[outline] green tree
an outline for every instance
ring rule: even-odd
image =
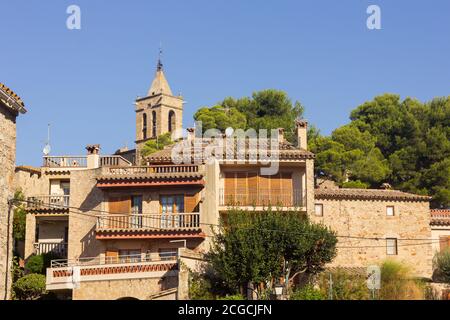
[[[300,273],[316,274],[322,270],[325,263],[331,262],[336,253],[335,246],[337,242],[335,234],[324,226],[312,224],[305,215],[298,212],[284,212],[270,209],[264,212],[256,214],[247,211],[235,210],[229,210],[225,221],[221,222],[220,230],[216,233],[211,250],[207,257],[213,269],[223,277],[223,281],[230,287],[243,293],[245,288],[252,285],[259,293],[259,297],[266,289],[271,289],[277,279],[281,277],[288,280],[287,283]]]
[[[269,89],[252,93],[252,98],[246,97],[237,99],[230,97],[225,99],[217,105],[210,108],[206,107],[199,109],[194,116],[195,120],[203,122],[203,130],[214,128],[218,129],[222,131],[229,127],[236,129],[247,129],[252,128],[256,130],[263,129],[272,130],[270,129],[285,128],[285,136],[288,141],[294,142],[296,136],[294,133],[295,119],[302,116],[304,109],[302,105],[297,101],[293,103],[284,91]]]
[[[435,275],[437,279],[437,280],[442,281],[448,283],[450,283],[450,249],[448,249],[436,253],[434,257],[433,262],[435,270]]]
[[[46,292],[46,280],[44,275],[38,274],[29,274],[23,277],[22,277],[16,281],[13,285],[13,289],[15,298],[19,300],[36,300],[41,298]]]
[[[16,205],[14,209],[13,220],[13,236],[16,241],[21,241],[25,240],[26,220],[26,212],[22,202],[25,198],[23,193],[20,190],[15,192],[14,196],[14,200],[16,200]]]
[[[173,142],[171,138],[171,133],[166,133],[162,135],[161,135],[156,139],[152,139],[147,141],[142,149],[142,157],[145,157],[144,158],[149,155],[160,150],[162,150],[167,146],[173,144]]]

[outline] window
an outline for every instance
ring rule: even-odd
[[[155,138],[156,136],[157,117],[156,113],[154,110],[152,113],[152,137]]]
[[[387,255],[397,255],[397,239],[395,238],[388,238],[387,237],[386,242]]]
[[[175,260],[178,254],[178,250],[175,248],[162,248],[158,250],[160,260]]]
[[[394,206],[387,206],[386,209],[386,215],[389,216],[393,216],[395,215]]]
[[[323,204],[315,204],[315,215],[318,216],[322,217],[323,215]]]
[[[171,110],[169,113],[168,118],[168,131],[171,132],[175,129],[175,112]]]
[[[180,226],[180,216],[174,213],[184,213],[184,195],[166,195],[160,197],[161,213],[161,228],[176,228]]]
[[[130,228],[141,228],[143,227],[142,222],[142,216],[138,216],[143,214],[142,213],[142,196],[138,195],[140,196],[132,196],[131,199],[131,208],[132,216],[133,214]]]
[[[147,139],[147,114],[144,113],[143,116],[143,124],[142,128],[143,138],[144,140]]]
[[[119,259],[120,263],[125,263],[140,262],[141,260],[141,251],[136,249],[134,250],[119,250]]]

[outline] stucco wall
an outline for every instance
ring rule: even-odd
[[[387,255],[386,248],[386,240],[377,241],[345,238],[339,238],[338,247],[351,247],[338,249],[338,254],[332,264],[334,266],[347,266],[366,267],[388,258],[403,262],[409,266],[416,275],[430,277],[432,262],[432,248],[429,240],[431,236],[429,206],[429,202],[379,201],[343,200],[330,200],[316,199],[315,202],[323,204],[323,217],[318,217],[313,214],[311,216],[312,221],[327,225],[340,236],[352,236],[373,238],[378,237],[382,238],[425,239],[420,241],[398,241],[398,255]],[[391,217],[386,215],[386,206],[395,206],[395,216]],[[411,245],[419,243],[423,245]]]

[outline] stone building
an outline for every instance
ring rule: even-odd
[[[433,253],[440,251],[445,250],[450,248],[450,209],[436,209],[431,211],[431,221],[430,221],[432,237],[435,240],[440,240],[438,241],[433,241]]]
[[[10,271],[12,252],[12,209],[8,202],[14,196],[14,174],[16,151],[16,118],[19,113],[25,113],[26,111],[24,104],[20,97],[5,85],[0,82],[0,297],[3,299],[9,299],[9,289],[11,284]]]
[[[326,224],[340,235],[379,238],[376,248],[362,248],[367,240],[353,241],[345,248],[349,242],[340,241],[340,249],[334,265],[366,267],[389,256],[414,266],[417,276],[431,276],[431,245],[403,247],[400,242],[407,238],[427,238],[431,236],[428,198],[390,190],[347,190],[334,187],[314,189],[314,154],[307,150],[307,121],[296,120],[296,144],[291,144],[284,139],[283,129],[279,129],[274,162],[278,166],[275,174],[264,173],[270,163],[254,150],[250,139],[246,140],[244,148],[225,136],[224,149],[211,148],[213,140],[202,138],[191,128],[181,145],[175,144],[142,158],[141,149],[145,142],[162,134],[181,129],[183,98],[173,96],[159,60],[154,80],[147,96],[136,100],[136,150],[120,150],[114,155],[101,155],[99,145],[89,145],[85,157],[69,157],[45,156],[42,168],[18,167],[15,173],[29,200],[28,209],[26,243],[26,255],[52,252],[60,256],[47,271],[47,289],[74,299],[118,299],[122,298],[155,299],[186,298],[185,274],[181,275],[181,258],[190,255],[197,258],[208,250],[213,234],[211,227],[218,224],[221,216],[225,216],[230,206],[247,210],[262,211],[272,204],[285,211],[296,211],[307,214],[313,221]],[[184,163],[180,164],[172,157],[183,150]],[[212,149],[217,157],[210,161],[204,155]]]
[[[430,277],[432,270],[432,257],[430,220],[429,197],[406,193],[395,190],[363,189],[347,189],[327,186],[319,186],[315,191],[315,208],[314,213],[311,217],[312,221],[326,225],[339,234],[338,242],[338,253],[331,266],[350,267],[366,267],[387,259],[397,260],[409,266],[417,277]]]

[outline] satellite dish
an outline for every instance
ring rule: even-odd
[[[43,154],[46,156],[50,154],[51,150],[51,148],[49,144],[46,144],[44,148],[43,149]]]
[[[229,127],[225,130],[225,134],[227,137],[231,137],[233,135],[234,131],[234,129],[230,127]]]

